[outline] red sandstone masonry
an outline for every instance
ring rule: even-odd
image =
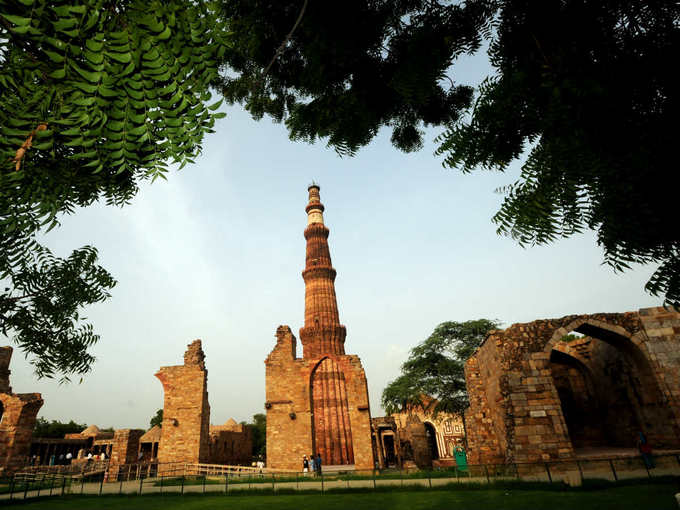
[[[466,376],[471,405],[467,412],[469,455],[472,462],[492,462],[502,459],[507,462],[527,462],[572,458],[574,453],[551,369],[550,357],[553,349],[565,353],[595,373],[605,364],[609,347],[585,348],[585,340],[570,346],[560,345],[561,337],[575,330],[613,345],[632,363],[627,369],[639,384],[637,391],[639,403],[633,404],[643,421],[642,426],[655,447],[680,447],[680,314],[660,308],[650,308],[634,312],[563,317],[555,320],[541,320],[526,324],[515,324],[503,331],[491,332],[481,347],[466,364]],[[622,435],[630,435],[630,430],[625,430]]]
[[[324,464],[354,464],[357,469],[372,469],[374,465],[369,404],[366,377],[358,356],[345,355],[344,344],[347,330],[340,324],[334,285],[336,273],[332,266],[327,240],[329,231],[323,224],[323,206],[319,200],[319,187],[313,184],[309,189],[309,202],[306,209],[309,218],[305,236],[307,242],[306,265],[303,275],[305,283],[305,325],[299,330],[303,348],[303,359],[296,358],[296,340],[288,326],[280,326],[277,330],[277,344],[266,360],[267,464],[270,468],[301,470],[303,455],[320,453]]]
[[[29,453],[33,429],[34,429],[38,412],[44,403],[40,393],[16,394],[12,393],[9,381],[10,372],[8,367],[11,359],[12,347],[0,347],[0,474],[9,474],[23,466]]]
[[[164,391],[164,401],[163,422],[158,455],[159,463],[185,462],[190,463],[209,462],[209,430],[210,408],[208,403],[207,380],[207,373],[200,339],[189,345],[184,357],[185,364],[180,366],[162,367],[156,375],[163,385]]]

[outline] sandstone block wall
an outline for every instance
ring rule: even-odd
[[[210,426],[209,449],[209,463],[214,464],[239,465],[250,465],[252,461],[252,436],[249,428],[240,426],[240,430],[232,430],[220,429],[224,426]]]
[[[564,370],[558,367],[554,375],[552,370],[563,360],[555,352],[568,357],[581,373],[594,377],[620,392],[617,405],[630,400],[630,413],[655,447],[680,447],[680,420],[678,413],[680,382],[680,314],[660,308],[650,308],[635,312],[573,316],[513,325],[506,330],[490,332],[483,344],[466,365],[466,376],[471,405],[466,414],[468,434],[469,457],[471,462],[531,462],[574,457],[574,448],[555,382],[555,375],[564,377]],[[593,350],[583,342],[565,346],[562,338],[571,331],[576,331],[605,344]],[[631,436],[631,425],[623,425],[618,420],[620,437]],[[624,367],[618,373],[626,378],[616,378],[616,366]],[[598,426],[606,427],[606,419]]]
[[[280,326],[277,330],[277,344],[265,362],[266,368],[267,454],[267,467],[301,471],[303,455],[316,454],[315,432],[313,410],[312,379],[315,370],[324,359],[331,359],[344,378],[344,382],[355,469],[372,469],[374,466],[367,384],[365,374],[358,356],[329,354],[319,358],[295,358],[296,339],[288,326]],[[323,464],[329,464],[327,456],[321,451]]]
[[[159,447],[158,458],[160,464],[180,462],[201,463],[209,461],[209,431],[210,407],[208,403],[207,374],[204,362],[205,357],[199,339],[189,345],[184,357],[184,365],[166,367],[162,367],[156,375],[163,385],[164,393],[163,422]]]
[[[12,348],[7,346],[0,348],[0,474],[8,474],[24,466],[30,451],[32,434],[36,421],[38,412],[44,403],[40,393],[16,394],[12,393],[9,381],[9,365],[12,353]]]
[[[113,442],[110,455],[110,464],[113,465],[133,464],[138,462],[139,443],[144,431],[140,429],[120,429],[114,431]]]

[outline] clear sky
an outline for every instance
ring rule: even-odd
[[[368,378],[372,416],[384,415],[378,401],[385,384],[396,377],[409,350],[443,321],[491,318],[509,324],[578,313],[621,312],[660,304],[642,290],[654,267],[646,266],[620,275],[601,265],[602,253],[591,232],[545,247],[521,248],[511,239],[498,236],[491,221],[503,198],[493,190],[517,179],[517,167],[504,174],[481,172],[466,175],[441,167],[441,159],[434,156],[436,130],[428,130],[426,148],[415,154],[401,154],[389,144],[389,132],[383,132],[354,158],[340,158],[322,142],[313,145],[289,142],[285,128],[266,119],[256,123],[241,108],[233,107],[206,140],[204,150],[194,166],[170,173],[168,182],[145,183],[131,205],[121,209],[98,204],[63,219],[63,225],[46,236],[46,244],[62,257],[86,243],[98,247],[101,262],[118,280],[111,299],[85,312],[102,339],[92,350],[98,361],[82,382],[60,385],[50,380],[37,381],[21,352],[15,349],[11,383],[15,392],[41,392],[45,401],[40,417],[122,428],[144,428],[163,402],[161,384],[154,376],[160,366],[181,364],[187,344],[199,337],[205,350],[212,424],[250,419],[254,413],[264,412],[264,360],[274,345],[277,325],[288,324],[296,334],[303,323],[305,239],[307,186],[312,180],[320,183],[333,266],[337,269],[336,289],[341,320],[347,327],[346,353],[360,355]],[[471,83],[488,71],[485,59],[463,61],[458,76]]]

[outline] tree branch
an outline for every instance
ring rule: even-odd
[[[308,0],[304,0],[303,5],[295,22],[292,28],[276,51],[273,57],[269,63],[265,68],[257,83],[257,87],[261,83],[278,57],[283,53],[287,44],[300,23],[302,19],[308,4]]]

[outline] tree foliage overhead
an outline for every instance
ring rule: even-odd
[[[390,126],[395,147],[408,151],[422,147],[421,125],[444,126],[437,151],[446,166],[467,171],[475,169],[506,170],[512,162],[523,161],[521,179],[504,190],[507,199],[494,219],[500,233],[510,235],[524,245],[547,243],[591,228],[604,250],[605,262],[619,272],[634,263],[661,263],[646,287],[653,295],[664,295],[668,303],[680,305],[680,233],[670,209],[677,202],[678,176],[674,142],[680,85],[673,63],[680,51],[680,3],[644,0],[508,0],[428,1],[354,0],[340,3],[295,1],[223,0],[223,13],[230,21],[236,43],[225,55],[222,90],[228,101],[243,103],[257,119],[265,114],[286,122],[291,138],[312,141],[321,137],[342,154],[350,154],[370,142],[380,127]],[[495,73],[480,85],[471,111],[472,88],[458,85],[456,57],[479,50],[482,39],[490,45],[489,55]]]
[[[515,0],[499,2],[498,23],[489,53],[497,74],[483,83],[470,121],[458,124],[443,135],[438,153],[444,156],[446,165],[470,171],[478,167],[502,171],[528,150],[519,181],[507,188],[504,204],[494,218],[501,233],[508,234],[523,244],[543,244],[590,228],[597,232],[598,243],[604,248],[606,262],[619,272],[634,263],[661,263],[646,287],[653,295],[665,294],[667,302],[680,305],[680,234],[674,214],[669,214],[669,205],[677,203],[678,175],[675,149],[680,81],[672,63],[680,50],[680,5],[676,2],[641,2],[637,0],[597,1],[543,1]]]
[[[401,367],[402,374],[387,385],[383,391],[381,400],[383,407],[388,414],[402,412],[410,408],[419,407],[436,414],[440,412],[462,413],[469,405],[464,372],[464,363],[481,344],[488,332],[499,327],[501,322],[485,319],[479,319],[462,322],[445,322],[437,326],[429,337],[411,350],[408,359]]]
[[[82,306],[105,299],[116,281],[96,263],[96,250],[88,246],[75,251],[69,258],[58,258],[36,243],[35,236],[43,226],[55,227],[59,214],[70,213],[103,197],[109,204],[124,205],[134,196],[140,179],[164,177],[168,163],[189,164],[200,150],[204,133],[212,132],[218,103],[208,106],[210,82],[216,79],[219,56],[227,49],[226,33],[211,3],[170,1],[41,0],[0,0],[0,248],[0,278],[6,291],[0,295],[0,318],[3,333],[13,336],[27,355],[33,355],[38,376],[82,374],[89,370],[93,359],[86,351],[98,338],[89,325],[80,325]]]
[[[222,93],[229,103],[242,102],[256,119],[266,114],[279,121],[284,119],[293,139],[311,141],[327,137],[329,145],[342,154],[350,154],[371,141],[381,127],[390,126],[392,133],[392,143],[401,150],[412,151],[422,147],[422,125],[439,126],[456,120],[471,101],[473,88],[444,81],[446,71],[457,56],[479,49],[487,20],[484,2],[436,2],[421,0],[402,1],[384,0],[380,1],[350,0],[339,2],[229,0],[223,2],[223,15],[228,21],[234,44],[224,57],[226,69],[222,77]]]

